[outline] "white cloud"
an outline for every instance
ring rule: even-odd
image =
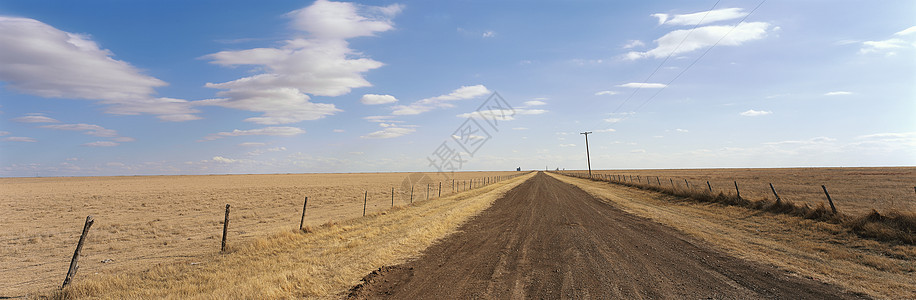
[[[522,127],[515,127],[511,129],[515,130],[527,130],[530,128]]]
[[[437,108],[442,108],[453,107],[453,105],[447,102],[452,101],[470,99],[492,93],[483,85],[475,85],[473,86],[463,86],[455,90],[448,94],[424,99],[415,102],[408,105],[398,105],[393,107],[394,110],[392,114],[397,115],[415,115],[430,111]]]
[[[715,45],[722,46],[739,46],[746,42],[761,39],[765,37],[770,24],[765,22],[743,22],[735,27],[731,26],[707,26],[699,27],[694,30],[675,30],[668,33],[656,40],[657,47],[645,52],[630,52],[625,55],[626,58],[632,60],[649,57],[660,58],[685,53]]]
[[[826,96],[836,96],[849,95],[853,94],[852,92],[844,91],[833,91],[823,94]]]
[[[46,116],[40,115],[27,115],[29,116],[24,116],[12,119],[12,121],[24,123],[57,123],[61,122],[57,120]]]
[[[218,95],[226,98],[205,100],[193,102],[197,105],[212,105],[251,111],[263,112],[263,116],[248,118],[243,121],[266,125],[274,125],[301,122],[307,120],[317,120],[341,111],[331,104],[309,102],[310,97],[294,88],[282,88],[264,89],[235,89],[219,92]]]
[[[899,36],[904,36],[916,33],[916,26],[911,26],[913,27],[910,27],[901,31],[895,33],[894,35]]]
[[[215,162],[222,163],[234,163],[238,161],[238,160],[228,158],[220,156],[215,156],[211,159]]]
[[[678,128],[674,130],[677,132],[680,132],[685,133],[689,132],[689,131],[685,129]]]
[[[364,94],[360,100],[361,104],[372,105],[392,103],[399,101],[394,96],[390,95]]]
[[[539,100],[530,100],[532,101],[528,101],[524,102],[524,105],[527,106],[537,106],[546,105],[547,103],[543,101]]]
[[[662,88],[666,87],[666,84],[658,83],[628,83],[624,84],[618,85],[618,87],[637,88]]]
[[[83,146],[92,147],[110,147],[117,146],[120,144],[115,142],[109,141],[96,141],[98,142],[94,142],[83,144]]]
[[[617,123],[623,121],[623,118],[615,118],[611,117],[613,118],[608,118],[602,119],[606,122],[611,123]]]
[[[495,32],[491,30],[486,30],[482,35],[483,38],[491,38],[496,36],[496,32]]]
[[[285,147],[273,147],[275,148],[261,149],[257,149],[253,151],[247,153],[248,155],[255,156],[271,152],[278,152],[285,151],[288,149]]]
[[[308,32],[316,39],[346,39],[367,36],[373,36],[378,32],[388,31],[394,28],[392,18],[403,10],[403,6],[396,4],[383,7],[362,5],[344,2],[333,2],[325,0],[318,0],[308,7],[287,13],[293,20],[292,24],[295,29]]]
[[[237,145],[239,146],[248,147],[252,147],[265,146],[266,144],[267,143],[255,142],[244,142]]]
[[[469,118],[471,117],[481,119],[486,119],[507,121],[514,120],[514,115],[536,115],[548,112],[547,110],[537,109],[523,109],[519,108],[514,110],[504,109],[498,109],[484,110],[460,114],[456,117],[463,118]]]
[[[701,25],[721,21],[740,18],[746,16],[748,13],[743,12],[741,8],[726,8],[707,11],[705,11],[688,14],[684,14],[670,15],[662,13],[653,14],[650,15],[659,19],[659,25]]]
[[[383,139],[394,138],[398,137],[412,133],[416,131],[415,126],[409,126],[399,127],[397,124],[381,123],[379,125],[384,129],[376,131],[360,137],[366,139]]]
[[[309,6],[289,13],[293,28],[308,33],[308,38],[295,38],[285,41],[282,46],[275,48],[259,48],[235,51],[223,51],[203,57],[223,66],[251,65],[263,73],[223,83],[206,83],[207,87],[226,90],[218,93],[221,98],[198,103],[204,105],[215,105],[265,113],[262,117],[245,119],[246,121],[270,125],[291,123],[318,119],[341,111],[332,104],[312,103],[308,94],[319,96],[337,96],[349,93],[354,88],[372,86],[363,76],[364,72],[381,67],[382,63],[366,57],[361,53],[349,48],[347,39],[372,35],[394,29],[391,19],[403,9],[399,4],[382,7],[320,0]]]
[[[202,141],[208,141],[227,137],[257,135],[272,136],[292,136],[306,133],[306,131],[295,127],[265,127],[265,128],[246,130],[239,130],[237,129],[230,132],[221,132],[209,135],[203,138]]]
[[[36,142],[38,141],[34,139],[29,137],[6,137],[8,138],[4,138],[3,141],[16,142]]]
[[[86,124],[79,123],[81,124],[63,124],[47,125],[39,126],[39,128],[53,129],[56,130],[79,131],[83,131],[84,134],[93,136],[102,137],[117,137],[118,135],[116,130],[108,129],[98,125]]]
[[[624,49],[628,49],[645,46],[645,45],[642,41],[638,40],[632,40],[623,46]]]
[[[577,145],[573,144],[559,144],[560,147],[574,147]]]
[[[596,96],[609,95],[614,95],[618,94],[618,92],[612,91],[600,91],[595,93]]]
[[[887,55],[896,55],[895,49],[907,48],[913,46],[908,42],[899,38],[892,38],[887,40],[877,41],[866,41],[862,42],[863,45],[859,52],[861,54],[880,53],[884,53]]]
[[[772,114],[772,111],[760,111],[751,109],[740,113],[738,114],[742,116],[752,117],[768,115]]]
[[[24,93],[51,98],[87,99],[108,106],[106,113],[126,115],[151,114],[165,121],[182,121],[200,119],[187,100],[154,97],[155,88],[168,85],[159,79],[142,74],[138,69],[126,62],[114,59],[111,51],[102,48],[87,36],[62,31],[34,19],[0,16],[0,44],[4,45],[0,57],[0,81],[7,82],[10,88]]]
[[[346,132],[345,130],[341,129],[333,129],[332,131],[336,133],[341,133]]]
[[[609,129],[594,130],[593,132],[599,133],[608,132],[616,132],[616,130],[611,128],[607,128]]]

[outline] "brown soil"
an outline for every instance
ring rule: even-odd
[[[845,299],[865,297],[842,291],[837,287],[790,275],[773,267],[738,259],[721,253],[705,243],[685,235],[672,228],[629,214],[603,202],[578,188],[541,173],[512,190],[477,217],[461,227],[458,232],[427,249],[420,258],[401,265],[381,268],[364,278],[364,282],[351,290],[349,298],[446,299],[495,298],[591,298],[608,299],[631,298],[717,298],[735,299],[764,298],[808,299],[813,298]]]

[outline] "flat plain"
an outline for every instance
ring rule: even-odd
[[[773,185],[781,199],[812,206],[828,202],[821,186],[825,185],[839,211],[852,215],[860,215],[868,213],[873,209],[883,214],[893,211],[912,214],[916,214],[916,167],[876,167],[874,168],[789,168],[755,169],[669,169],[647,170],[593,170],[593,174],[631,176],[634,182],[657,184],[687,189],[687,181],[693,189],[708,189],[707,180],[715,193],[736,194],[735,183],[736,181],[742,197],[748,199],[775,199],[769,184]],[[587,172],[587,170],[579,170],[567,172]]]
[[[229,244],[234,245],[279,232],[295,230],[299,225],[304,197],[310,197],[304,225],[313,227],[363,216],[363,199],[368,191],[367,214],[384,211],[394,205],[401,206],[411,202],[410,187],[413,182],[413,202],[427,200],[427,185],[430,199],[439,197],[438,188],[442,183],[442,197],[466,190],[475,179],[475,186],[489,178],[514,174],[519,172],[459,172],[447,179],[434,174],[410,173],[292,174],[272,175],[150,176],[106,177],[0,178],[0,296],[7,297],[24,295],[56,286],[62,282],[86,217],[91,214],[95,221],[84,247],[80,263],[80,275],[95,274],[118,274],[145,270],[157,265],[178,262],[194,262],[204,255],[219,251],[225,205],[230,203]]]

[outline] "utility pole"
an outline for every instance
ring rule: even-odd
[[[588,141],[587,137],[589,133],[590,134],[593,132],[582,132],[584,133],[579,133],[585,135],[586,147],[587,153],[587,157],[589,174],[589,178],[591,178],[592,177],[590,163],[590,156],[588,146]]]

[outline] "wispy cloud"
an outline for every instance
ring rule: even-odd
[[[753,117],[760,116],[769,115],[773,113],[772,111],[765,111],[759,110],[761,111],[751,109],[743,112],[739,113],[739,115],[749,117]]]
[[[635,88],[663,88],[667,86],[666,84],[658,83],[628,83],[624,84],[618,85],[618,87]]]
[[[306,133],[306,131],[302,129],[294,127],[267,127],[263,128],[246,130],[239,130],[237,129],[230,132],[221,132],[209,135],[203,138],[201,141],[209,141],[228,137],[257,135],[264,136],[292,136]]]
[[[92,147],[112,147],[120,145],[120,144],[115,142],[109,141],[98,141],[94,142],[83,144],[83,146]]]
[[[746,16],[748,13],[743,12],[741,8],[725,8],[713,10],[687,14],[678,14],[672,15],[661,13],[652,14],[651,16],[658,18],[659,25],[699,25],[740,18]]]
[[[165,121],[183,121],[199,119],[194,113],[200,112],[191,107],[188,101],[179,99],[155,97],[155,88],[166,86],[166,82],[141,73],[137,68],[124,61],[114,59],[111,51],[103,49],[88,36],[63,31],[34,19],[0,16],[0,40],[3,45],[4,55],[0,55],[0,81],[7,82],[12,89],[25,93],[44,97],[94,100],[107,107],[106,113],[125,115],[152,114]]]
[[[39,128],[53,129],[56,130],[79,131],[83,131],[83,133],[88,135],[100,137],[115,137],[118,135],[116,130],[107,129],[103,127],[98,125],[88,124],[67,124],[47,125],[39,126]]]
[[[7,137],[3,139],[3,141],[14,142],[36,142],[38,141],[33,138],[29,137]]]
[[[543,101],[539,100],[531,100],[529,101],[525,101],[523,104],[526,106],[537,106],[546,105],[547,103]]]
[[[486,30],[482,35],[483,38],[491,38],[496,36],[496,32],[495,32],[491,30]]]
[[[600,91],[595,93],[596,96],[609,95],[614,95],[618,94],[618,92],[606,90],[607,91]]]
[[[770,24],[765,22],[743,22],[735,26],[707,26],[699,27],[694,30],[674,30],[655,40],[656,48],[643,52],[632,51],[626,54],[625,58],[632,60],[651,57],[652,58],[662,58],[672,55],[676,55],[686,53],[716,45],[721,46],[739,46],[747,42],[762,39],[766,36]]]
[[[472,86],[463,86],[455,90],[448,94],[423,99],[412,103],[408,105],[398,105],[393,107],[394,110],[392,114],[397,115],[415,115],[430,111],[439,108],[445,108],[455,106],[449,101],[463,100],[470,99],[489,94],[492,92],[483,85],[474,85]]]
[[[849,95],[853,94],[852,92],[844,91],[831,91],[833,92],[828,92],[823,95],[828,96],[838,96]]]
[[[645,46],[645,45],[642,41],[638,40],[629,40],[623,47],[624,49],[628,49]]]
[[[57,120],[46,116],[40,115],[29,115],[25,116],[19,117],[12,119],[12,121],[23,123],[57,123],[61,122]]]
[[[381,123],[378,125],[384,129],[376,131],[360,137],[366,139],[383,139],[394,138],[398,137],[412,133],[416,131],[415,126],[408,125],[400,126],[396,124],[385,123]]]

